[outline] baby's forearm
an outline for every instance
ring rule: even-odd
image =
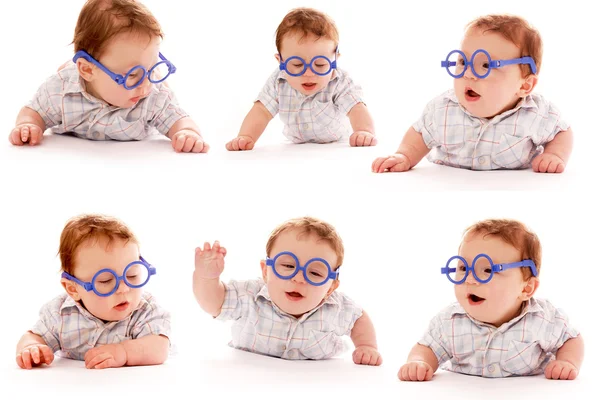
[[[374,123],[372,118],[367,108],[364,103],[357,103],[351,110],[348,114],[349,119],[353,130],[353,132],[361,131],[365,131],[370,133],[374,135],[375,133]]]
[[[188,117],[184,117],[175,122],[168,131],[167,136],[170,139],[172,139],[173,135],[178,132],[182,130],[190,130],[196,132],[202,138],[199,128],[192,118]]]
[[[584,343],[581,335],[575,338],[567,340],[563,345],[557,352],[556,359],[560,361],[566,361],[572,364],[579,370],[583,361],[584,353]]]
[[[193,289],[196,300],[202,309],[214,317],[219,316],[225,297],[225,288],[223,283],[218,278],[214,279],[206,279],[199,276],[194,271],[193,284]]]
[[[126,365],[131,366],[154,365],[162,364],[167,359],[169,350],[169,340],[167,337],[158,335],[150,335],[137,339],[121,342],[125,350],[127,357]]]
[[[241,126],[238,136],[246,136],[251,138],[255,142],[259,139],[262,134],[273,117],[266,107],[259,101],[256,101],[252,108],[246,116]]]
[[[544,146],[544,152],[554,154],[560,158],[563,162],[567,163],[572,151],[573,143],[573,133],[570,128],[565,131],[560,132],[549,142]]]
[[[415,166],[429,153],[430,149],[426,145],[423,139],[421,134],[412,127],[406,132],[403,138],[401,143],[396,153],[402,154],[408,158],[411,164],[410,166],[411,168]]]
[[[18,126],[24,124],[33,124],[39,127],[43,133],[45,130],[45,123],[43,119],[39,114],[39,113],[34,110],[30,108],[25,106],[20,111],[17,117],[15,126]]]
[[[357,319],[351,331],[351,339],[356,347],[362,346],[366,346],[371,347],[377,349],[377,344],[375,330],[374,326],[369,316],[364,311],[361,317]]]
[[[29,331],[23,335],[19,341],[17,345],[17,353],[21,352],[23,349],[34,344],[47,345],[43,338],[40,336],[31,332],[32,331]]]
[[[420,344],[416,344],[412,349],[408,357],[407,362],[424,362],[428,364],[432,368],[434,373],[438,369],[439,365],[438,360],[434,352],[428,347]]]

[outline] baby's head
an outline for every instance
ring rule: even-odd
[[[163,34],[159,23],[147,8],[139,2],[131,0],[88,0],[82,8],[76,25],[73,43],[75,52],[84,51],[113,73],[124,76],[134,67],[141,66],[148,70],[159,61],[159,45]],[[150,94],[152,84],[146,78],[135,89],[129,90],[114,81],[106,72],[89,60],[82,57],[76,60],[78,71],[85,83],[87,92],[111,105],[123,108],[133,107],[138,101]],[[142,78],[142,69],[137,69],[126,81],[129,88]],[[158,67],[154,72],[158,73]]]
[[[486,280],[491,275],[491,280],[486,283],[478,282],[470,270],[464,283],[455,285],[455,294],[458,301],[471,317],[483,322],[498,326],[509,321],[520,313],[523,302],[529,300],[534,294],[539,284],[539,274],[541,266],[541,245],[536,234],[527,229],[520,221],[502,219],[490,219],[478,222],[466,229],[458,253],[471,267],[475,258],[480,254],[486,254],[495,265],[503,265],[503,271],[491,273],[492,266],[487,257],[479,257],[473,267],[479,279]],[[504,268],[507,264],[521,262],[525,260],[531,260],[535,266],[536,276],[529,267]],[[463,261],[457,260],[456,264],[459,281],[464,276],[465,268]]]
[[[311,95],[323,89],[333,77],[334,63],[338,57],[337,52],[339,37],[336,25],[330,17],[316,10],[308,8],[299,8],[291,11],[285,16],[276,31],[276,45],[278,52],[275,56],[278,62],[285,65],[286,79],[293,88],[305,95]],[[301,74],[305,68],[305,64],[310,64],[312,69],[307,66],[305,72]]]
[[[342,241],[334,227],[323,221],[309,217],[303,217],[286,221],[275,229],[271,234],[266,246],[267,260],[261,260],[262,275],[272,301],[282,310],[287,313],[298,317],[313,309],[323,302],[339,285],[337,277],[337,270],[343,262],[344,250]],[[305,272],[300,270],[297,266],[306,268]]]
[[[539,32],[526,21],[520,17],[504,15],[489,15],[476,19],[467,25],[466,32],[461,45],[461,51],[466,55],[466,61],[470,61],[473,55],[477,50],[482,49],[488,52],[492,60],[507,60],[530,57],[535,64],[535,73],[529,64],[518,64],[508,65],[497,68],[490,68],[487,56],[480,51],[473,61],[476,67],[476,71],[480,76],[485,75],[489,70],[489,75],[484,78],[478,78],[469,66],[461,78],[454,79],[454,87],[456,95],[461,105],[477,118],[491,118],[515,107],[522,98],[531,93],[536,85],[542,61],[542,41]],[[464,65],[464,60],[458,55],[458,65]]]
[[[122,222],[115,218],[99,215],[80,215],[68,221],[61,234],[59,252],[63,274],[61,282],[68,295],[76,301],[80,301],[89,312],[98,318],[107,321],[115,321],[124,319],[138,307],[143,289],[130,287],[117,277],[125,276],[128,282],[136,286],[145,284],[152,272],[144,266],[145,262],[140,256],[138,241],[132,231]],[[81,284],[92,283],[88,290]],[[106,271],[98,272],[105,269],[109,269],[115,272]]]

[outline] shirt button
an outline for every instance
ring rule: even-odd
[[[481,164],[485,164],[486,162],[486,161],[485,157],[481,156],[480,158],[479,156],[479,163]]]
[[[286,350],[286,346],[284,344],[282,347],[282,351],[285,351]]]
[[[488,371],[492,373],[494,372],[495,368],[493,365],[491,365],[488,367]]]
[[[303,128],[306,130],[310,129],[309,128],[309,124],[304,124]]]

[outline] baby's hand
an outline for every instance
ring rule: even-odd
[[[173,149],[177,152],[182,152],[187,153],[191,152],[196,153],[206,153],[209,149],[209,145],[203,141],[202,137],[196,132],[188,129],[184,129],[174,133],[171,139]]]
[[[9,136],[10,143],[14,145],[21,146],[26,143],[28,143],[31,145],[35,145],[40,144],[43,138],[43,130],[38,126],[34,124],[30,123],[18,124],[15,128],[14,128]]]
[[[423,361],[411,361],[402,366],[398,373],[398,378],[403,381],[427,381],[431,380],[434,372],[432,367],[427,363]]]
[[[532,161],[532,167],[534,172],[547,173],[562,173],[565,168],[565,162],[561,158],[554,154],[545,152],[535,157]]]
[[[85,354],[84,359],[86,368],[91,369],[99,369],[120,367],[126,364],[127,360],[127,356],[125,348],[122,344],[108,344],[110,345],[105,345],[91,349]]]
[[[350,146],[355,147],[361,147],[374,146],[377,144],[377,140],[375,136],[369,132],[365,131],[356,131],[350,136],[349,140]]]
[[[389,172],[401,172],[408,171],[411,165],[410,160],[403,154],[395,154],[388,157],[380,157],[375,160],[372,164],[372,172],[378,173]]]
[[[578,369],[574,365],[567,361],[558,360],[554,360],[547,365],[545,369],[545,376],[547,379],[562,380],[573,380],[577,377],[578,373]]]
[[[195,270],[199,277],[203,279],[215,279],[220,276],[224,269],[224,258],[227,252],[225,248],[220,246],[220,242],[215,241],[212,249],[208,242],[204,242],[204,249],[196,248],[195,253]]]
[[[54,354],[52,350],[49,346],[41,344],[34,344],[27,346],[19,351],[16,356],[16,361],[20,368],[27,369],[44,364],[50,365],[54,358]]]
[[[382,358],[378,350],[372,347],[368,346],[357,346],[353,353],[353,361],[355,364],[364,365],[378,366],[382,364]]]
[[[252,150],[254,146],[255,142],[251,137],[247,136],[238,136],[226,144],[226,149],[229,151],[239,151]]]

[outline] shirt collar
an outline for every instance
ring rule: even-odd
[[[521,108],[528,109],[537,109],[539,108],[532,95],[527,95],[519,101],[515,107],[506,111],[503,113],[493,117],[490,121],[497,119],[502,119],[516,112]],[[472,118],[481,119],[470,114],[460,103],[455,93],[454,88],[444,93],[443,97],[456,104],[461,108],[461,110]]]
[[[272,306],[279,314],[292,317],[291,315],[281,310],[272,300],[268,292],[267,285],[263,283],[262,287],[257,293],[254,298],[257,303],[261,297],[266,301],[270,303]],[[316,307],[301,316],[301,317],[297,319],[301,322],[305,320],[320,308],[327,304],[330,305],[339,306],[340,304],[336,297],[333,294],[329,296]]]
[[[523,318],[528,314],[532,314],[540,312],[543,312],[543,309],[539,303],[535,299],[531,298],[526,302],[522,308],[521,313],[510,321],[506,322],[496,329],[501,329],[506,328],[506,329],[515,324]],[[462,306],[457,302],[454,306],[450,311],[451,316],[458,315],[464,315],[468,316],[471,321],[478,325],[483,326],[492,326],[492,325],[479,321],[470,316]]]
[[[75,308],[77,309],[79,313],[88,319],[97,322],[104,323],[103,321],[89,312],[80,302],[76,301],[70,296],[66,295],[66,299],[65,299],[60,308],[61,315],[64,310]],[[144,296],[142,296],[138,305],[126,319],[130,318],[132,314],[147,304],[148,302]],[[117,323],[121,321],[107,321],[106,324]]]
[[[72,64],[58,71],[58,75],[63,82],[63,88],[62,90],[63,94],[80,94],[90,102],[104,104],[109,107],[117,109],[119,107],[111,106],[102,100],[97,98],[86,91],[86,84],[84,79],[78,73],[76,64]]]

